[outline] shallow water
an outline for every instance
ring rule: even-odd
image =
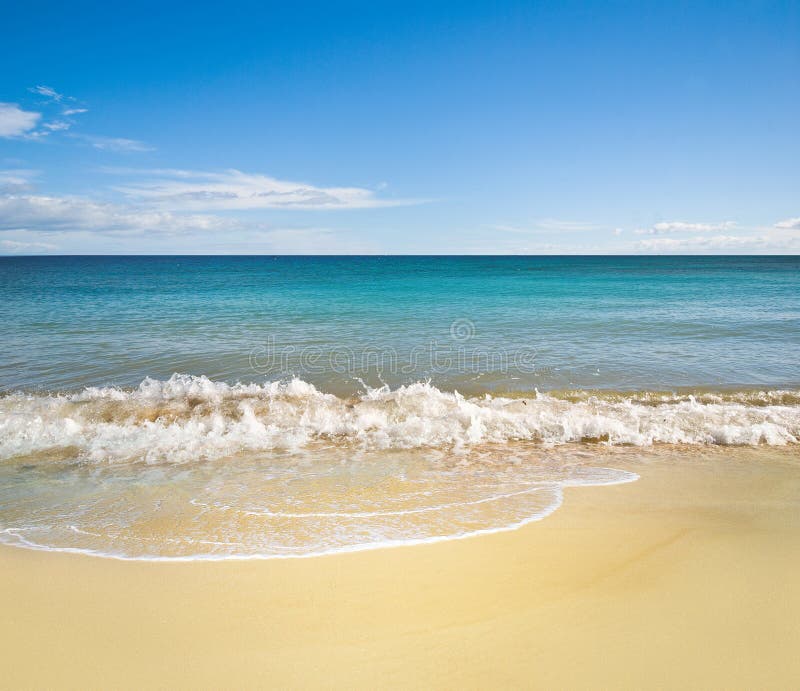
[[[296,557],[456,538],[509,529],[546,517],[560,506],[564,486],[615,484],[636,479],[633,473],[584,465],[587,458],[567,460],[533,450],[481,449],[454,456],[435,452],[344,452],[340,449],[321,448],[294,455],[250,454],[200,463],[143,467],[139,464],[101,467],[67,461],[5,465],[0,471],[0,517],[3,527],[2,540],[9,544],[137,559],[255,558]]]

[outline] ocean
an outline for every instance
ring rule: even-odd
[[[650,453],[700,453],[736,446],[797,448],[800,429],[800,257],[215,257],[0,257],[0,540],[15,545],[133,559],[267,558],[304,556],[455,538],[518,527],[556,511],[566,487],[635,481],[629,460]],[[622,458],[628,471],[613,467]]]

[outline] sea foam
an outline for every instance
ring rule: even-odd
[[[133,391],[114,387],[88,388],[79,393],[36,395],[17,392],[0,398],[0,460],[58,450],[90,462],[118,462],[179,463],[220,458],[241,452],[296,450],[321,442],[367,449],[461,448],[479,444],[532,441],[550,445],[580,442],[643,446],[658,444],[784,445],[797,443],[800,436],[800,393],[782,391],[692,395],[662,394],[547,394],[465,397],[456,392],[441,391],[429,382],[418,382],[391,390],[387,387],[367,390],[360,397],[342,398],[323,392],[303,380],[233,385],[199,376],[176,374],[167,380],[146,379]]]

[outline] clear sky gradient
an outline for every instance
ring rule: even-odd
[[[7,3],[0,29],[0,253],[446,253],[800,253],[800,1],[786,2],[477,2],[131,3]]]

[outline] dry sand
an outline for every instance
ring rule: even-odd
[[[799,688],[800,672],[800,454],[795,450],[765,453],[731,449],[689,459],[678,455],[632,468],[643,476],[634,484],[567,490],[564,506],[551,517],[514,532],[429,545],[300,560],[177,564],[128,562],[7,547],[0,549],[0,686],[7,688],[278,687],[357,688]]]

